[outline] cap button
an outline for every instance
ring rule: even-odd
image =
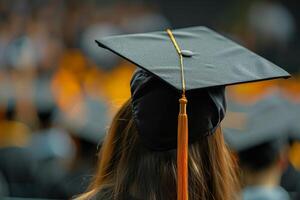
[[[181,50],[181,53],[183,57],[192,57],[194,54],[192,51],[188,50]]]

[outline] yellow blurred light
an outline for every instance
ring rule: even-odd
[[[295,142],[291,147],[289,151],[289,159],[291,163],[296,169],[300,170],[300,142]]]
[[[240,84],[241,85],[233,85],[228,87],[227,89],[229,97],[229,98],[242,104],[252,104],[263,98],[270,89],[278,86],[278,81],[276,80],[271,80],[267,81],[259,82]]]

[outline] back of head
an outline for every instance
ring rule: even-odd
[[[177,198],[176,186],[177,178],[176,153],[176,149],[165,151],[153,151],[146,147],[141,141],[136,129],[132,115],[130,99],[120,110],[115,117],[102,147],[100,154],[99,167],[94,182],[90,187],[90,192],[82,196],[83,199],[97,196],[97,199],[147,199],[151,200],[157,199],[172,200]],[[200,139],[196,142],[189,145],[189,199],[193,200],[200,199],[216,199],[221,200],[233,199],[237,189],[237,184],[234,167],[234,163],[224,143],[223,136],[219,127],[215,134]]]
[[[282,151],[282,142],[278,140],[274,139],[274,140],[266,142],[263,143],[251,148],[249,148],[238,153],[239,157],[239,161],[242,168],[251,171],[255,171],[259,172],[267,169],[273,165],[279,160],[281,151]]]

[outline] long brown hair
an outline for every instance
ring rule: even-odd
[[[93,182],[89,187],[89,191],[78,199],[92,199],[99,195],[97,199],[106,199],[117,200],[126,199],[161,200],[173,200],[177,199],[176,186],[177,179],[176,166],[176,149],[167,151],[160,152],[152,151],[146,148],[141,142],[132,117],[131,102],[129,99],[119,111],[114,118],[105,140],[102,146],[99,156],[99,163],[97,173]],[[231,200],[236,199],[238,186],[235,170],[236,165],[224,142],[223,136],[220,128],[213,135],[203,138],[189,146],[189,178],[189,200]]]

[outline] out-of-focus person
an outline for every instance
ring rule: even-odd
[[[37,197],[62,198],[67,198],[68,196],[64,190],[60,186],[61,182],[68,173],[67,165],[74,157],[75,151],[75,147],[71,138],[69,134],[64,130],[55,126],[53,123],[54,118],[53,116],[56,111],[55,105],[43,105],[45,106],[37,105],[37,113],[39,122],[39,126],[37,130],[33,132],[31,141],[28,147],[31,154],[38,163],[36,178],[36,183],[40,189],[37,193]]]
[[[289,126],[291,117],[290,118],[288,107],[285,101],[275,94],[266,97],[260,100],[253,105],[241,107],[227,116],[229,119],[225,120],[224,126],[225,128],[225,138],[230,147],[236,152],[241,170],[242,194],[242,200],[286,200],[290,199],[290,196],[286,190],[282,187],[280,185],[281,176],[286,169],[288,164],[288,154],[287,156]],[[234,119],[234,123],[226,123],[226,121],[230,122]]]
[[[16,111],[16,105],[14,100],[10,100],[6,106],[5,115],[5,119],[0,121],[0,171],[2,180],[3,190],[7,196],[24,197],[31,197],[36,195],[37,188],[35,187],[37,163],[26,147],[29,143],[31,138],[31,132],[30,128],[23,123],[18,121],[15,119]]]
[[[289,84],[285,85],[284,90],[284,94],[285,98],[291,101],[289,111],[291,116],[292,116],[290,128],[289,133],[291,136],[289,140],[289,164],[283,175],[281,180],[281,184],[293,197],[293,199],[300,199],[300,159],[299,155],[300,151],[300,142],[299,144],[300,136],[300,125],[299,121],[300,113],[300,87],[299,76],[297,80],[296,77],[293,81],[289,81]]]

